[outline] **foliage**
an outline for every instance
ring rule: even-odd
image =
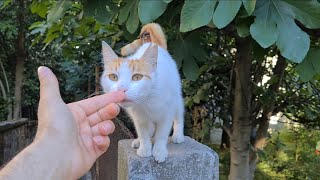
[[[320,175],[318,170],[320,163],[320,157],[315,152],[316,144],[319,140],[320,134],[320,130],[313,130],[303,127],[294,127],[289,124],[283,129],[278,131],[278,130],[272,132],[268,145],[263,150],[259,152],[259,161],[255,175],[255,179],[259,180],[288,179],[296,180],[303,179],[316,179]],[[215,145],[208,145],[211,147],[219,154],[220,162],[220,179],[228,179],[228,175],[230,159],[229,153],[226,151],[221,149]]]
[[[262,153],[264,154],[260,156],[261,161],[258,166],[260,176],[264,174],[270,177],[268,179],[296,179],[294,180],[303,179],[317,179],[320,175],[319,171],[320,165],[320,158],[315,152],[316,144],[319,140],[320,134],[320,130],[312,130],[301,127],[296,128],[292,127],[281,130],[278,132],[274,132],[271,137],[268,144]],[[257,179],[259,176],[257,174]]]
[[[27,36],[28,57],[25,74],[24,91],[24,114],[31,118],[36,118],[38,82],[36,76],[36,68],[40,65],[47,65],[52,68],[59,78],[61,89],[66,102],[77,100],[90,96],[95,90],[95,80],[99,78],[94,70],[101,68],[101,57],[100,52],[102,40],[107,41],[117,53],[121,47],[137,38],[141,25],[154,21],[160,23],[167,35],[169,51],[176,61],[181,74],[186,107],[186,126],[190,135],[205,143],[209,141],[208,136],[212,127],[219,125],[230,125],[232,120],[235,89],[235,67],[239,52],[235,48],[239,37],[249,40],[251,60],[252,92],[251,112],[253,124],[259,124],[262,113],[270,104],[274,104],[274,113],[281,111],[295,121],[303,123],[310,128],[320,125],[320,92],[320,81],[319,41],[313,33],[320,27],[320,3],[313,0],[300,1],[290,0],[244,0],[240,1],[224,0],[187,0],[183,1],[163,0],[152,1],[144,0],[114,0],[110,1],[96,0],[80,0],[76,1],[62,0],[33,0],[28,6],[27,23],[28,27]],[[18,31],[15,22],[15,4],[10,0],[0,2],[1,11],[0,34],[5,40],[0,39],[0,60],[4,64],[9,80],[9,85],[12,90],[13,84],[14,64],[11,60],[15,58],[14,42]],[[276,71],[276,61],[280,56],[285,58],[285,70],[282,81],[275,90],[270,89],[282,79]],[[2,98],[0,102],[0,106],[6,106],[6,101]],[[3,76],[0,72],[0,80],[4,82]],[[273,154],[271,150],[267,154]]]

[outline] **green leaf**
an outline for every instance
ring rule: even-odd
[[[9,5],[13,0],[5,0],[4,2],[0,2],[0,9],[3,9]]]
[[[199,67],[197,63],[198,60],[198,62],[202,61],[206,58],[206,54],[203,49],[200,45],[200,42],[199,33],[192,33],[184,39],[179,39],[172,43],[171,42],[172,47],[169,49],[172,49],[172,54],[177,63],[177,64],[179,68],[182,66],[183,73],[187,79],[192,80],[194,80],[193,81],[197,79],[199,74]]]
[[[308,28],[313,29],[320,28],[320,3],[313,0],[304,1],[302,0],[282,0],[281,4],[287,9],[289,8],[291,9],[286,11],[291,14],[292,14],[293,18],[297,19],[299,21],[305,26]],[[294,13],[290,13],[291,10]]]
[[[216,3],[216,0],[195,0],[197,1],[191,0],[186,0],[182,8],[181,13],[181,17],[180,30],[181,32],[185,32],[193,30],[199,27],[204,26],[208,24],[212,18],[213,13],[214,11],[214,7]]]
[[[137,0],[135,0],[134,4],[131,9],[130,12],[129,17],[127,21],[126,26],[127,30],[132,34],[138,29],[139,25],[138,8],[138,4],[139,4]]]
[[[278,39],[276,43],[280,51],[281,55],[294,62],[298,63],[302,62],[302,61],[306,55],[309,49],[310,43],[310,39],[307,33],[304,32],[293,22],[289,23],[278,23],[279,35]]]
[[[159,0],[140,0],[138,10],[139,17],[142,24],[146,24],[151,22],[155,20],[163,14],[167,7],[167,3]]]
[[[241,6],[242,2],[239,0],[234,1],[232,0],[227,0],[229,1],[224,0],[220,0],[218,5],[213,15],[213,21],[216,26],[220,29],[225,27],[226,26],[234,19],[238,12]]]
[[[39,22],[35,22],[27,29],[32,30],[30,33],[31,34],[35,34],[40,33],[41,35],[45,33],[45,32],[48,27],[48,25],[43,21],[37,21]]]
[[[169,3],[173,1],[171,0],[163,0],[165,3]]]
[[[47,0],[42,0],[44,1],[33,1],[31,5],[31,12],[34,14],[35,13],[39,15],[40,17],[45,18],[48,11],[48,7],[50,4],[51,3]]]
[[[193,58],[189,56],[184,59],[183,68],[183,72],[187,79],[189,79],[195,81],[198,77],[199,68],[194,58]]]
[[[261,47],[266,48],[270,46],[275,43],[278,38],[279,33],[274,20],[272,19],[271,14],[273,10],[273,6],[270,5],[271,1],[267,2],[269,0],[261,0],[263,1],[258,1],[256,9],[254,13],[256,17],[256,18],[253,24],[251,25],[250,30],[251,35],[253,39],[254,39],[258,42]]]
[[[294,62],[301,62],[306,55],[308,51],[310,45],[310,41],[309,36],[298,27],[294,22],[295,18],[303,19],[301,13],[301,9],[298,9],[290,4],[288,2],[293,2],[290,0],[286,0],[286,2],[282,0],[258,0],[256,6],[256,8],[253,14],[256,16],[255,22],[250,26],[250,32],[252,36],[262,47],[266,48],[270,46],[276,42],[280,50],[281,55],[290,60]],[[306,3],[310,5],[309,1],[305,1],[309,3]],[[303,17],[307,19],[307,16]]]
[[[320,59],[319,61],[320,53],[320,49],[311,48],[308,53],[303,62],[296,66],[296,70],[300,77],[302,81],[307,82],[313,79],[316,75],[320,74]]]
[[[253,22],[249,19],[241,19],[239,18],[237,22],[236,20],[236,26],[237,32],[240,37],[246,37],[250,35],[250,24]]]
[[[124,7],[120,9],[119,15],[118,20],[119,18],[119,23],[122,24],[127,20],[129,14],[132,7],[135,3],[134,2],[136,1],[129,1]]]
[[[263,22],[256,20],[250,27],[250,31],[252,38],[256,40],[259,44],[261,47],[266,48],[270,46],[275,43],[278,38],[279,33],[275,23],[269,22],[270,21]]]
[[[47,21],[50,25],[51,24],[58,21],[59,19],[63,17],[66,12],[67,8],[68,10],[71,5],[71,2],[68,0],[62,0],[64,1],[60,1],[56,3],[54,7],[50,10],[47,16]]]
[[[115,13],[118,9],[118,6],[115,5],[115,3],[109,1],[103,0],[89,0],[91,1],[87,1],[87,2],[84,6],[83,10],[84,12],[84,16],[93,17],[99,22],[103,24],[105,24],[109,23],[112,19]]]
[[[244,6],[248,14],[251,15],[255,9],[256,1],[257,0],[242,0]]]

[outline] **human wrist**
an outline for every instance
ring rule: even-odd
[[[36,154],[37,157],[39,157],[40,164],[44,165],[46,167],[45,171],[47,171],[48,175],[53,175],[50,177],[55,177],[49,179],[71,179],[72,163],[72,154],[70,146],[66,145],[63,141],[59,141],[59,139],[54,139],[49,137],[43,136],[37,139],[36,139],[31,143],[29,149],[26,151],[31,154]],[[49,162],[51,170],[50,168],[49,170],[46,166]]]
[[[71,179],[72,177],[71,171],[72,171],[71,153],[66,149],[61,147],[57,141],[50,141],[50,139],[40,138],[36,139],[16,156],[0,171],[0,175],[4,180],[9,179],[33,179],[37,180],[56,179]]]

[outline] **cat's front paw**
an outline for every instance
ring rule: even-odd
[[[172,137],[172,142],[175,143],[182,143],[184,140],[184,135],[182,134],[173,134]]]
[[[131,145],[133,149],[134,148],[136,149],[139,148],[140,144],[140,141],[138,139],[134,139]]]
[[[140,146],[137,150],[137,154],[141,157],[150,157],[152,153],[151,150],[151,148],[148,148],[144,147],[144,148]]]
[[[166,147],[167,146],[157,146],[155,145],[153,149],[153,156],[158,163],[164,162],[165,160],[168,156],[168,151]]]

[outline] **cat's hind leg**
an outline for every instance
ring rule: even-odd
[[[172,142],[175,143],[180,143],[184,141],[184,132],[183,134],[184,128],[184,114],[183,101],[177,108],[176,114],[174,120],[173,129]]]

